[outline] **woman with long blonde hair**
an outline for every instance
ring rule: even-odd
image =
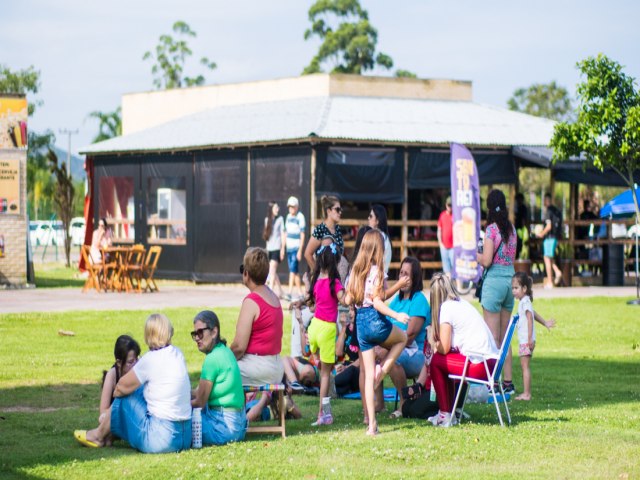
[[[383,302],[386,298],[383,254],[384,250],[383,237],[378,229],[372,229],[365,234],[359,251],[350,274],[347,290],[346,303],[355,305],[357,334],[365,373],[365,389],[366,417],[368,421],[367,435],[378,435],[378,430],[375,414],[374,389],[383,382],[384,377],[390,370],[406,344],[406,333],[388,320],[386,315],[402,323],[409,322],[408,314],[395,312]],[[376,365],[374,348],[377,344],[390,351],[381,367]]]
[[[435,273],[431,280],[430,297],[432,323],[429,339],[434,354],[430,366],[430,372],[439,408],[439,413],[428,419],[434,426],[447,427],[457,422],[452,416],[454,397],[454,382],[449,378],[449,374],[461,375],[468,355],[470,362],[467,373],[478,378],[486,378],[487,373],[482,362],[482,357],[472,354],[492,355],[498,352],[492,333],[477,310],[468,302],[460,297],[451,279],[445,273]],[[495,360],[488,360],[491,369]]]

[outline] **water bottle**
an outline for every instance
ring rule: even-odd
[[[430,400],[431,402],[435,402],[436,400],[436,394],[433,382],[431,382],[430,391]]]
[[[192,412],[192,448],[202,448],[202,423],[201,408],[194,408]]]

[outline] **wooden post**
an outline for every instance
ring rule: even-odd
[[[404,149],[404,176],[403,180],[404,184],[404,199],[402,207],[402,221],[403,223],[401,233],[401,256],[400,261],[405,258],[408,254],[407,241],[408,243],[408,224],[407,226],[408,218],[408,173],[409,153],[407,148]]]
[[[310,208],[309,212],[310,218],[309,224],[310,232],[312,232],[315,226],[316,218],[316,195],[315,190],[316,168],[316,160],[317,150],[315,146],[312,146],[310,165]]]
[[[575,239],[575,226],[574,222],[578,217],[578,189],[579,185],[571,183],[570,186],[570,200],[569,217],[570,222],[569,235],[569,239],[572,246]]]
[[[250,148],[247,151],[247,213],[246,226],[247,236],[246,243],[247,249],[250,245],[250,230],[251,208],[251,161]]]
[[[509,184],[509,195],[508,202],[509,218],[512,223],[515,223],[515,202],[516,190],[516,186],[515,184],[511,184],[510,186]]]

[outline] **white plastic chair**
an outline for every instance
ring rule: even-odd
[[[501,382],[502,371],[513,336],[519,319],[519,315],[515,315],[511,319],[508,325],[505,336],[498,355],[486,355],[475,352],[468,352],[463,369],[462,375],[449,375],[450,379],[460,382],[451,416],[454,420],[455,410],[465,382],[469,384],[480,384],[486,386],[493,398],[493,400],[501,426],[504,426],[496,390],[495,385],[499,386],[501,400],[504,405],[509,425],[511,423],[511,419],[506,397]],[[468,368],[470,361],[470,356],[481,357],[485,368],[487,379],[481,379],[468,376]],[[463,411],[466,400],[466,395],[469,388],[465,389],[465,396],[460,407],[460,421],[464,416]],[[492,370],[491,370],[487,361],[492,359],[497,360]]]

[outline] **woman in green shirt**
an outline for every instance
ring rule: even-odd
[[[202,408],[202,445],[222,445],[230,442],[243,440],[246,432],[247,421],[244,409],[244,396],[240,372],[235,356],[226,345],[226,341],[220,337],[220,324],[217,316],[214,312],[205,310],[197,314],[194,320],[194,330],[191,335],[199,350],[206,355],[202,367],[201,377],[198,386],[193,392],[191,404],[195,408]]]

